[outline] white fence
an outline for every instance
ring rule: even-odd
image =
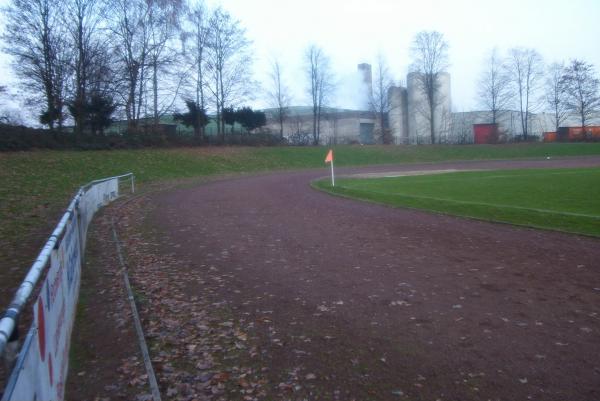
[[[77,193],[18,290],[9,308],[0,321],[0,355],[4,352],[9,341],[17,340],[12,335],[21,312],[46,267],[50,266],[33,305],[33,321],[8,381],[2,400],[63,400],[68,368],[68,363],[71,334],[75,317],[80,284],[81,266],[84,253],[88,226],[94,215],[102,206],[106,205],[119,196],[119,184],[123,181],[131,181],[131,191],[134,191],[134,176],[130,173],[125,175],[94,181],[81,188]]]

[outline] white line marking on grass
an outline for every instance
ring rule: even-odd
[[[460,172],[485,171],[484,170],[472,169],[445,169],[441,170],[426,170],[404,171],[374,173],[353,174],[345,177],[364,178],[391,178],[398,177],[415,176],[430,175],[451,173]]]
[[[443,198],[415,195],[382,192],[378,191],[364,190],[342,186],[338,187],[352,191],[366,193],[370,193],[389,196],[406,197],[416,199],[422,199],[433,200],[452,203],[470,205],[483,206],[512,209],[528,211],[532,211],[540,213],[590,218],[595,219],[600,219],[600,215],[595,215],[580,213],[558,211],[546,209],[530,208],[526,207],[496,204],[481,202],[465,201]]]
[[[345,178],[388,178],[405,177],[418,176],[435,175],[452,173],[473,172],[493,172],[499,170],[475,169],[443,169],[441,170],[424,170],[404,171],[373,173],[369,173],[357,174],[345,176]],[[577,175],[593,173],[598,173],[600,170],[593,168],[586,169],[575,171],[554,171],[548,172],[547,169],[541,168],[533,168],[531,169],[527,169],[505,170],[508,171],[526,171],[526,174],[504,174],[484,176],[470,176],[466,178],[469,179],[508,178],[553,175],[575,174]],[[465,177],[460,177],[460,179],[465,179]]]

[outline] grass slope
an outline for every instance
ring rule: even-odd
[[[39,248],[44,236],[38,231],[46,231],[55,224],[59,214],[67,205],[70,198],[79,186],[91,180],[132,171],[136,176],[137,181],[143,183],[174,179],[207,176],[220,174],[265,171],[282,169],[325,168],[323,161],[327,149],[321,147],[304,147],[234,148],[220,147],[216,148],[155,149],[80,152],[76,151],[43,151],[0,153],[0,260],[0,267],[21,262],[19,258],[13,258],[14,248],[28,242],[38,243]],[[340,146],[335,148],[336,166],[425,162],[452,160],[468,160],[552,157],[600,154],[600,143],[572,144],[540,144],[448,146]]]
[[[340,179],[334,188],[326,181],[321,181],[315,184],[319,188],[338,194],[399,207],[407,207],[430,210],[438,212],[487,220],[600,236],[600,169],[594,168],[584,169],[543,169],[484,171],[437,174],[433,175],[370,179]]]

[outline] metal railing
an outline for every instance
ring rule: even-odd
[[[15,294],[11,303],[0,321],[0,357],[4,354],[7,344],[11,341],[15,341],[13,334],[18,323],[18,319],[22,311],[39,281],[45,269],[49,263],[51,252],[57,245],[65,231],[66,225],[78,206],[80,200],[85,193],[95,185],[104,182],[115,179],[122,180],[127,179],[131,179],[131,191],[135,192],[135,179],[133,173],[126,174],[92,181],[84,186],[80,187],[54,230],[40,252]]]

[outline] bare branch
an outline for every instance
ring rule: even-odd
[[[64,118],[64,110],[70,55],[71,50],[66,41],[65,27],[61,22],[63,10],[63,3],[57,0],[13,0],[9,6],[4,9],[4,15],[7,21],[4,34],[2,38],[5,44],[4,49],[7,53],[13,56],[15,61],[15,71],[24,83],[24,87],[36,97],[38,92],[43,94],[45,109],[40,117],[41,122],[53,129],[56,122],[61,129]]]
[[[305,58],[308,78],[310,82],[308,88],[308,92],[311,98],[313,113],[313,145],[318,145],[320,141],[320,126],[323,106],[330,100],[335,88],[328,58],[321,49],[315,45],[310,45],[306,51]]]
[[[579,115],[582,128],[587,125],[594,112],[600,108],[600,81],[596,76],[593,65],[584,61],[574,59],[565,70],[561,83],[564,87],[566,93],[565,102],[567,109]]]
[[[411,67],[412,72],[418,73],[418,83],[426,98],[426,106],[422,110],[422,115],[429,121],[429,132],[432,143],[436,143],[437,136],[436,127],[436,122],[440,118],[436,114],[438,106],[442,104],[445,100],[440,95],[440,82],[439,75],[447,70],[449,65],[448,58],[448,44],[441,33],[436,31],[421,31],[414,38],[411,50],[414,61]]]
[[[546,101],[552,112],[556,133],[564,120],[565,121],[568,115],[568,110],[566,102],[566,83],[563,79],[565,72],[565,67],[563,63],[553,63],[548,68],[546,83]]]
[[[510,75],[512,86],[513,95],[517,100],[520,112],[521,123],[521,127],[524,140],[528,139],[530,124],[531,114],[539,104],[537,97],[544,74],[544,66],[542,57],[536,50],[523,48],[512,48],[509,53],[509,57],[507,63],[507,70]]]
[[[280,139],[283,139],[283,128],[284,122],[287,117],[290,104],[290,100],[289,89],[283,81],[281,67],[279,62],[276,60],[271,64],[270,84],[271,88],[267,91],[269,96],[271,105],[276,109],[276,117],[279,123],[280,129]]]
[[[492,118],[492,123],[495,124],[501,113],[506,110],[512,101],[510,89],[510,81],[509,77],[506,73],[506,65],[499,55],[498,50],[494,48],[486,59],[484,69],[481,74],[479,81],[478,92],[478,101],[481,106],[490,111]]]
[[[246,33],[239,21],[233,19],[229,13],[218,7],[212,13],[208,23],[208,47],[207,68],[213,80],[208,84],[209,91],[213,94],[213,101],[217,114],[217,127],[224,142],[225,136],[225,125],[223,121],[223,111],[226,106],[233,106],[242,99],[247,97],[252,89],[253,83],[250,78],[250,68],[252,60],[249,51],[251,43],[246,37]]]
[[[380,141],[385,144],[389,144],[393,142],[393,138],[391,136],[391,131],[386,127],[385,120],[385,116],[390,110],[389,91],[394,83],[391,77],[387,63],[383,55],[379,52],[377,59],[377,63],[375,69],[375,74],[373,90],[369,102],[370,108],[372,112],[376,113],[378,121],[380,135]]]

